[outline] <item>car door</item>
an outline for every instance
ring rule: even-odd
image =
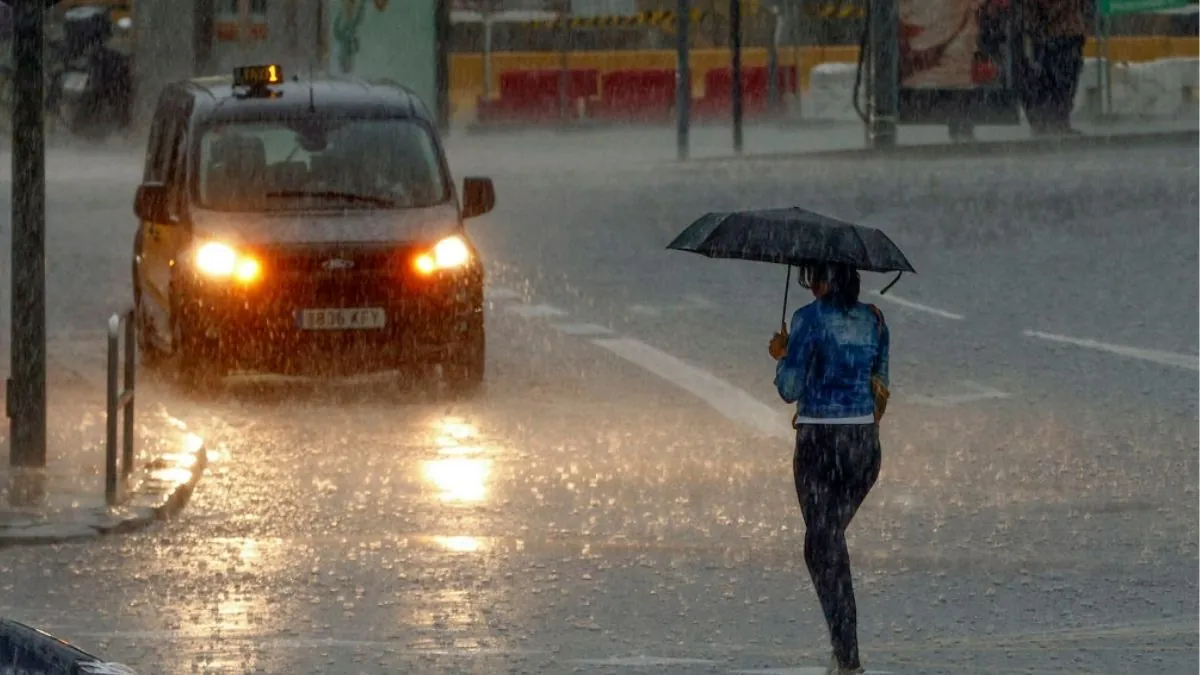
[[[142,221],[141,226],[141,256],[139,271],[144,307],[159,341],[170,343],[171,280],[175,261],[186,241],[189,231],[186,220],[186,153],[189,108],[167,98],[155,116],[159,122],[145,176],[146,182],[162,182],[168,189],[168,217],[165,222]]]

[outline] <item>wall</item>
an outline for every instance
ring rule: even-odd
[[[291,0],[287,2],[268,2],[266,22],[275,28],[268,32],[263,23],[257,23],[251,18],[251,30],[244,35],[237,24],[224,22],[221,14],[216,17],[216,35],[211,48],[211,58],[198,69],[204,74],[223,74],[232,72],[233,66],[257,63],[276,63],[282,66],[287,76],[296,75],[305,76],[310,67],[320,68],[318,39],[320,35],[322,16],[322,0]]]
[[[372,0],[330,0],[327,30],[329,37],[329,71],[337,73],[347,72],[366,79],[387,78],[409,87],[419,95],[433,114],[437,116],[437,0],[392,0],[382,3]],[[358,52],[350,53],[346,48],[352,38],[357,40]],[[379,9],[378,4],[384,4],[384,9]]]

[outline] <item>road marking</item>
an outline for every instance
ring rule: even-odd
[[[703,296],[692,294],[684,295],[685,302],[678,304],[658,306],[636,304],[629,306],[629,311],[636,314],[658,317],[667,312],[673,312],[716,309],[717,305]]]
[[[973,391],[963,394],[951,394],[936,396],[906,395],[901,399],[912,403],[937,407],[949,407],[982,400],[999,399],[1006,399],[1011,397],[1008,393],[968,380],[963,380],[960,384]]]
[[[520,293],[512,289],[503,287],[490,287],[485,287],[484,294],[485,299],[490,301],[517,300],[522,297]]]
[[[731,673],[738,675],[826,675],[830,671],[822,667],[811,667],[811,665],[802,665],[802,667],[796,668],[765,668],[758,670],[731,670]],[[864,670],[862,675],[893,675],[887,670]]]
[[[603,659],[580,659],[572,661],[572,663],[590,665],[627,666],[637,667],[642,666],[677,665],[715,665],[716,661],[705,659],[660,657],[646,656],[637,656],[633,657],[614,657]]]
[[[487,656],[515,656],[544,654],[544,650],[499,647],[431,648],[412,647],[405,649],[396,649],[398,645],[408,645],[410,638],[402,638],[378,640],[326,638],[312,638],[272,635],[254,631],[248,631],[239,634],[223,633],[221,639],[227,641],[248,641],[265,646],[291,648],[329,648],[342,649],[387,648],[393,653],[404,656],[421,655],[434,655],[466,657]],[[83,631],[70,633],[72,638],[83,638],[100,641],[117,640],[160,642],[208,641],[213,637],[210,631],[201,630],[194,632],[172,631]],[[427,629],[417,633],[440,634],[438,629]],[[68,631],[53,631],[53,626],[46,626],[50,631],[66,635]]]
[[[596,324],[586,323],[570,323],[568,324],[552,324],[552,327],[567,335],[576,336],[603,336],[612,335],[615,333],[610,329]]]
[[[1187,369],[1195,371],[1200,370],[1200,355],[1190,355],[1150,349],[1145,349],[1104,343],[1088,339],[1082,339],[1031,330],[1026,330],[1023,334],[1028,337],[1033,337],[1049,341],[1072,345],[1111,353],[1123,356],[1152,362],[1172,367]]]
[[[889,293],[884,295],[877,291],[870,291],[869,294],[880,299],[911,309],[924,312],[944,318],[955,320],[963,320],[965,316],[912,301],[904,299]]]
[[[683,389],[703,400],[727,418],[735,422],[744,424],[769,437],[789,439],[794,435],[793,430],[780,424],[779,410],[766,405],[749,394],[708,372],[686,363],[669,354],[635,339],[618,337],[590,340],[595,344]]]
[[[567,312],[552,306],[544,304],[531,305],[521,304],[506,305],[506,310],[523,318],[531,319],[540,318],[549,318],[553,317],[566,316]]]

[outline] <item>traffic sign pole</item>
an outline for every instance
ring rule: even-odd
[[[11,343],[11,369],[6,395],[7,408],[10,419],[10,466],[31,468],[44,467],[46,463],[46,320],[45,297],[45,173],[43,37],[44,29],[44,5],[33,2],[17,2],[12,4],[13,26],[14,93],[12,115],[12,148]]]

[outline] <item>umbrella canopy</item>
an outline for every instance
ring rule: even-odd
[[[818,263],[841,263],[851,265],[861,271],[878,272],[916,272],[905,256],[886,234],[874,228],[856,225],[800,208],[778,209],[705,214],[681,232],[666,248],[697,253],[712,258],[738,259],[800,266]]]

